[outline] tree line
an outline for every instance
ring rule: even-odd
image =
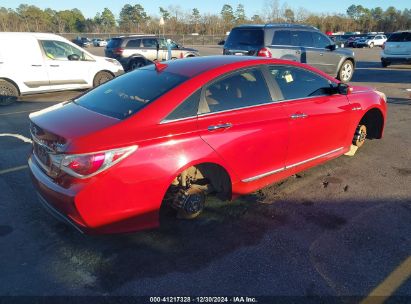
[[[141,4],[127,4],[123,6],[117,20],[110,8],[105,8],[92,18],[86,18],[78,8],[58,11],[48,8],[43,10],[33,5],[22,4],[16,9],[0,7],[0,31],[52,32],[57,33],[80,33],[84,32],[103,33],[118,33],[122,32],[135,33],[149,33],[186,34],[197,33],[201,35],[222,35],[236,25],[243,24],[257,24],[275,22],[302,23],[315,26],[322,31],[345,32],[359,31],[364,32],[376,31],[380,32],[390,32],[401,29],[411,29],[411,9],[398,10],[392,6],[384,10],[380,7],[368,8],[354,4],[348,7],[345,14],[326,13],[320,14],[315,14],[303,8],[293,9],[286,3],[282,3],[278,0],[266,0],[263,11],[259,14],[248,16],[243,5],[239,4],[235,7],[228,4],[223,5],[219,14],[215,14],[203,12],[196,8],[189,10],[184,10],[178,5],[173,5],[166,7],[159,7],[158,15],[149,15]],[[164,25],[160,25],[160,18],[164,19]]]

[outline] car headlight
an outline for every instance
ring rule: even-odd
[[[105,60],[109,62],[118,66],[121,66],[120,62],[115,59],[109,58],[105,58]]]
[[[377,90],[374,91],[382,98],[380,99],[382,99],[386,102],[387,102],[387,98],[385,94],[386,93],[381,92]]]

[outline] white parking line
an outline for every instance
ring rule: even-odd
[[[26,169],[27,168],[29,167],[26,165],[22,165],[24,166],[20,166],[16,167],[3,170],[0,170],[0,175],[2,175],[8,173],[14,172]]]
[[[33,110],[29,110],[27,111],[20,111],[14,112],[4,113],[0,113],[0,116],[12,115],[14,114],[29,113],[35,111]]]
[[[26,143],[32,143],[32,140],[24,136],[19,134],[5,133],[0,133],[0,137],[14,137],[21,140]]]

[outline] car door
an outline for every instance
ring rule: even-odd
[[[142,41],[142,46],[141,51],[145,58],[149,59],[150,60],[162,60],[163,56],[163,52],[164,51],[159,48],[157,52],[157,47],[158,43],[157,38],[143,38]]]
[[[305,50],[306,54],[306,63],[315,67],[331,75],[335,75],[335,71],[337,70],[337,66],[340,61],[339,54],[335,52],[329,48],[333,43],[330,39],[321,33],[317,32],[307,31],[301,31],[300,37],[302,44],[306,46]]]
[[[23,83],[28,89],[21,88],[23,92],[30,91],[34,91],[47,90],[49,85],[49,79],[46,66],[44,60],[38,41],[33,37],[17,38],[13,37],[8,40],[0,41],[5,44],[2,46],[3,56],[2,65],[9,76],[14,81],[18,83]]]
[[[278,58],[300,62],[304,62],[305,58],[302,58],[302,49],[297,40],[296,31],[286,29],[288,30],[275,30],[273,33],[272,43],[270,47],[270,51],[271,51],[274,58]]]
[[[258,67],[235,72],[221,78],[207,85],[203,88],[198,117],[198,126],[201,138],[217,152],[229,168],[244,182],[249,182],[283,169],[286,155],[288,136],[288,125],[286,116],[281,103],[275,102],[275,97],[271,95],[262,72]]]
[[[62,41],[50,40],[41,40],[41,45],[43,49],[46,60],[45,60],[51,86],[62,88],[77,87],[86,87],[92,85],[92,70],[95,65],[94,59],[78,48],[72,45]],[[70,60],[69,56],[76,55],[78,60]]]
[[[285,112],[288,118],[290,130],[290,140],[289,140],[286,166],[291,166],[330,154],[341,150],[346,147],[350,140],[348,132],[352,116],[348,98],[344,95],[336,94],[330,95],[331,90],[330,81],[312,72],[302,68],[278,65],[269,67],[270,73],[272,80],[276,82],[284,97],[283,103]]]

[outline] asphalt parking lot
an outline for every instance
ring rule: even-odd
[[[68,92],[25,96],[17,103],[0,109],[0,295],[163,295],[176,296],[193,295],[216,296],[222,295],[257,296],[356,296],[340,302],[354,302],[371,295],[389,295],[392,303],[411,301],[411,66],[393,66],[382,68],[379,62],[379,48],[355,50],[358,62],[352,84],[372,86],[388,95],[388,119],[383,140],[368,141],[354,157],[342,157],[301,173],[251,195],[242,197],[229,204],[210,202],[205,212],[198,220],[190,222],[180,221],[173,227],[125,235],[95,236],[82,235],[51,217],[38,203],[26,166],[30,144],[9,134],[28,136],[28,114],[72,97],[81,92]],[[200,47],[201,54],[218,54],[222,51],[217,47]],[[102,48],[89,48],[92,53],[102,54]]]

